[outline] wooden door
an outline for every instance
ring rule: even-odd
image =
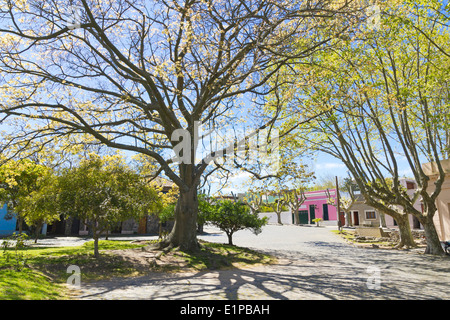
[[[353,211],[353,225],[355,226],[359,226],[359,212],[357,211]]]
[[[309,223],[312,224],[316,223],[311,220],[315,219],[315,205],[310,205],[309,207],[310,211],[309,209],[310,216]]]

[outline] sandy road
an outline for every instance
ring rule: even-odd
[[[219,271],[215,270],[194,273],[164,274],[157,273],[146,276],[128,279],[118,279],[82,284],[79,299],[153,299],[176,300],[188,299],[203,300],[219,299],[230,300],[259,300],[274,299],[278,300],[327,299],[447,299],[450,295],[450,257],[432,257],[412,252],[357,248],[344,242],[341,238],[331,232],[332,227],[311,227],[267,225],[258,237],[247,231],[236,232],[233,239],[235,245],[248,247],[264,251],[279,257],[279,263],[275,265]],[[226,242],[226,236],[217,229],[206,228],[207,234],[200,236],[201,239],[214,242]]]

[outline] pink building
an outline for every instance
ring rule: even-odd
[[[335,224],[337,224],[337,208],[333,205],[328,204],[329,197],[336,203],[336,189],[328,189],[329,195],[327,194],[327,190],[305,192],[306,199],[300,207],[298,214],[299,214],[299,218],[300,224],[314,224],[313,219],[318,218],[322,218],[324,224],[327,224],[327,221],[331,221]]]

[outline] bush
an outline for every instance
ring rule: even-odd
[[[16,271],[21,271],[25,268],[27,260],[27,256],[21,251],[27,246],[28,235],[24,233],[14,233],[13,235],[7,238],[2,242],[3,252],[3,256],[5,259],[6,264],[11,264]],[[9,253],[11,247],[14,251],[14,253]]]
[[[311,220],[314,222],[316,222],[316,226],[318,227],[319,226],[319,222],[322,221],[322,218],[316,218]]]
[[[237,231],[245,229],[251,229],[253,233],[257,235],[261,232],[261,228],[269,222],[267,217],[260,218],[257,213],[251,213],[247,205],[241,201],[236,202],[228,200],[222,200],[213,205],[211,205],[205,217],[207,221],[216,226],[226,233],[228,237],[228,244],[233,246],[232,239],[233,234]]]

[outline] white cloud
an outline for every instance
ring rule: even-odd
[[[340,169],[345,168],[345,165],[342,163],[329,162],[325,163],[318,163],[316,164],[316,168],[317,170],[324,169]]]
[[[229,179],[232,181],[239,181],[243,179],[247,179],[251,177],[251,174],[248,172],[240,172],[234,175]]]

